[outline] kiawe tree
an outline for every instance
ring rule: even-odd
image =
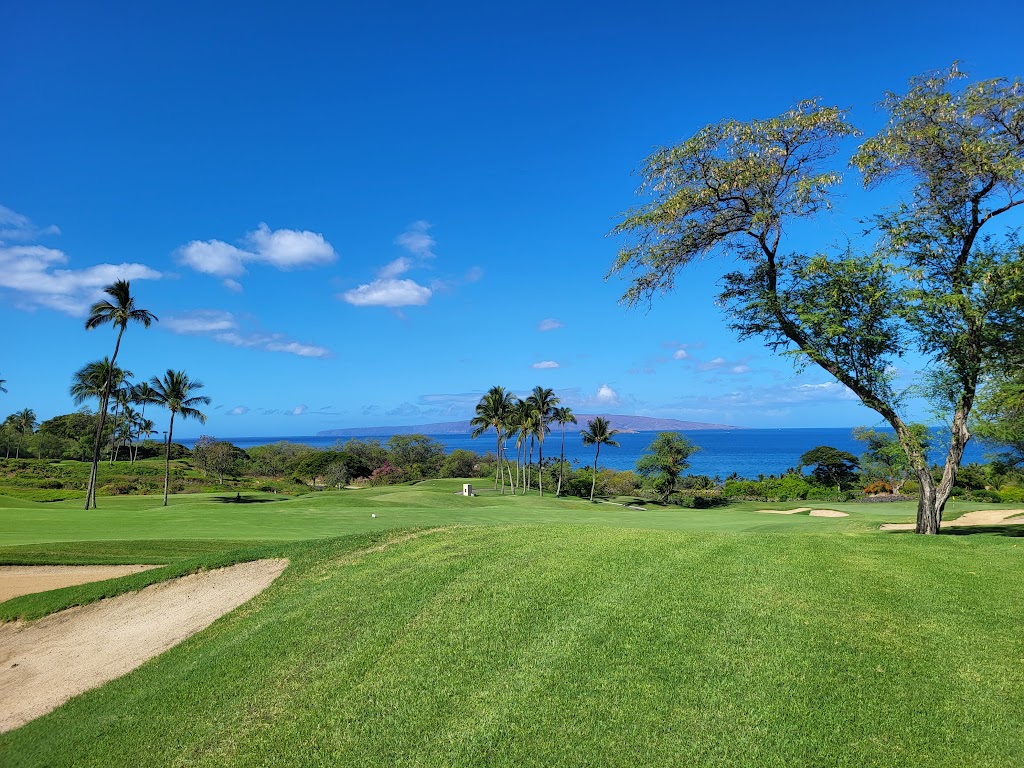
[[[192,394],[197,390],[201,389],[205,386],[198,380],[190,380],[185,372],[168,369],[162,379],[153,376],[149,382],[153,390],[153,401],[170,411],[169,427],[165,447],[165,465],[164,506],[168,505],[170,447],[173,440],[173,427],[176,414],[183,419],[195,419],[204,425],[206,421],[206,415],[199,411],[196,406],[210,403],[210,398],[206,396],[199,396]]]
[[[906,94],[886,94],[887,126],[861,145],[852,159],[868,188],[903,179],[908,198],[871,219],[874,240],[865,251],[790,253],[783,246],[786,228],[829,207],[833,188],[842,181],[839,171],[829,164],[842,141],[857,134],[843,110],[806,101],[776,118],[743,122],[728,120],[707,127],[677,146],[660,149],[648,157],[640,172],[649,202],[626,214],[614,232],[628,238],[609,274],[627,275],[632,282],[622,299],[631,306],[672,289],[679,269],[700,258],[716,255],[735,257],[738,268],[726,274],[720,299],[740,340],[758,336],[774,351],[792,355],[798,367],[817,364],[891,425],[920,484],[916,532],[936,534],[969,436],[968,420],[984,376],[1014,348],[1024,319],[1024,251],[1013,232],[992,233],[992,221],[1024,202],[1024,83],[999,78],[959,87],[962,74],[954,68],[913,78]],[[901,359],[924,360],[934,404],[942,409],[951,437],[940,480],[932,478],[924,445],[906,416],[908,392],[897,387],[894,364]]]
[[[683,471],[689,467],[688,458],[701,448],[691,443],[685,436],[677,432],[660,432],[648,447],[636,464],[637,472],[645,476],[656,476],[656,489],[661,493],[663,502],[667,502]]]
[[[844,483],[852,482],[859,467],[859,459],[851,453],[829,446],[818,446],[803,453],[800,458],[800,470],[804,467],[813,467],[812,474],[817,481],[824,485],[835,485],[837,491],[841,491]]]
[[[87,331],[108,323],[112,323],[117,330],[114,352],[110,359],[110,372],[114,371],[122,337],[129,323],[139,323],[148,328],[157,318],[152,312],[136,307],[134,298],[131,294],[129,281],[118,280],[104,288],[104,292],[109,296],[111,300],[101,300],[92,305],[85,326]],[[93,458],[85,505],[86,510],[97,505],[95,498],[98,466],[104,425],[110,396],[115,384],[108,378],[100,396],[99,415],[93,453]]]

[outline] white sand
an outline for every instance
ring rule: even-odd
[[[0,624],[0,732],[11,730],[56,708],[70,698],[123,675],[210,625],[219,617],[245,603],[273,582],[287,568],[287,559],[268,559],[192,574],[83,606],[74,607],[29,623]]]
[[[963,527],[984,526],[1004,524],[1024,524],[1024,510],[1016,509],[1014,510],[979,510],[966,513],[958,518],[947,522],[942,522],[940,528],[951,527]],[[915,530],[915,523],[897,524],[890,523],[880,526],[880,530],[895,531]]]
[[[111,579],[160,567],[159,565],[107,565],[71,566],[46,565],[42,566],[0,566],[0,603],[14,597],[97,581]]]

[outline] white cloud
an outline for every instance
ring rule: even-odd
[[[559,363],[555,361],[542,361],[531,364],[531,368],[536,369],[556,369],[560,367]]]
[[[464,278],[465,281],[470,283],[479,281],[484,277],[484,270],[478,266],[474,266],[469,269]]]
[[[289,412],[289,415],[293,415],[296,416],[305,414],[308,410],[308,407],[305,405],[298,405]]]
[[[537,326],[537,330],[543,332],[554,330],[563,327],[562,323],[556,319],[548,318],[541,321]]]
[[[432,295],[431,289],[421,285],[410,279],[399,280],[389,279],[380,279],[339,294],[339,298],[355,306],[376,306],[397,307],[417,305],[425,305]]]
[[[700,364],[699,369],[703,371],[719,369],[729,362],[723,357],[717,357],[709,361]]]
[[[620,399],[618,394],[613,388],[606,384],[602,384],[593,399],[596,403],[609,405],[618,404]]]
[[[415,256],[421,259],[432,259],[435,255],[432,250],[437,242],[427,233],[432,225],[428,221],[420,220],[410,225],[408,229],[397,237],[395,242]]]
[[[239,293],[243,291],[243,286],[235,280],[229,278],[222,281],[222,285],[227,289],[233,292]]]
[[[246,406],[239,405],[233,408],[226,412],[226,415],[231,416],[238,416],[246,414],[250,409]]]
[[[735,366],[730,369],[730,373],[737,374],[745,374],[751,371],[750,367],[744,364],[740,364]]]
[[[411,268],[412,264],[411,260],[406,257],[400,257],[386,265],[378,271],[378,277],[382,279],[389,279],[394,278],[406,272]]]
[[[690,357],[688,353],[685,349],[677,349],[673,354],[673,358],[677,360],[684,360]]]
[[[294,341],[279,333],[268,333],[260,331],[243,331],[239,319],[231,313],[219,310],[195,310],[166,318],[164,325],[172,332],[193,335],[206,335],[217,341],[237,347],[261,349],[265,351],[288,353],[303,357],[322,358],[331,357],[332,353],[328,348]]]
[[[29,218],[0,204],[0,244],[11,241],[26,242],[32,241],[43,235],[60,235],[60,230],[55,226],[39,228],[34,225]]]
[[[0,288],[10,289],[18,294],[15,304],[28,309],[42,306],[77,316],[86,314],[90,305],[103,296],[103,288],[119,279],[130,280],[161,279],[161,273],[145,265],[136,263],[100,264],[82,269],[59,268],[68,262],[67,256],[60,250],[37,245],[4,246],[0,243]]]
[[[247,252],[220,240],[192,241],[178,249],[178,258],[181,263],[199,272],[222,277],[239,276],[245,274],[244,260],[253,258],[253,254]]]
[[[191,312],[167,317],[164,321],[164,327],[176,333],[183,334],[199,334],[236,329],[238,324],[232,313],[216,310],[198,310]]]
[[[330,263],[338,256],[333,247],[321,234],[306,230],[302,231],[286,229],[271,230],[267,224],[261,223],[257,229],[246,234],[243,239],[248,248],[240,248],[220,240],[192,241],[176,250],[180,262],[200,272],[226,278],[238,277],[246,273],[246,262],[266,263],[283,270]],[[239,290],[240,286],[234,280],[225,282],[225,286],[232,290]]]
[[[266,223],[261,223],[257,229],[247,235],[246,240],[254,246],[257,260],[269,263],[281,269],[291,269],[299,267],[331,263],[336,257],[335,249],[325,240],[322,234],[312,232],[307,230],[303,231],[285,229],[271,230]]]

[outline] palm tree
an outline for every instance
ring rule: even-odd
[[[508,427],[508,423],[514,397],[501,386],[494,386],[481,399],[475,409],[475,415],[470,421],[470,425],[474,428],[470,436],[474,439],[485,433],[489,429],[494,429],[496,433],[496,447],[497,469],[495,481],[495,489],[497,489],[499,475],[501,479],[501,492],[504,493],[504,475],[502,471],[501,464],[503,453],[503,437]]]
[[[105,287],[104,292],[114,301],[100,300],[94,304],[85,323],[86,331],[111,322],[118,331],[113,355],[110,360],[111,372],[115,366],[121,340],[129,322],[141,323],[146,329],[158,318],[150,312],[136,307],[134,298],[130,295],[130,281],[119,280]],[[94,508],[96,506],[95,495],[96,481],[103,431],[110,393],[114,385],[112,381],[108,378],[102,394],[93,455],[93,460],[85,506],[86,511],[90,508],[90,498]]]
[[[530,478],[526,461],[529,442],[536,433],[537,427],[537,417],[529,402],[522,400],[517,400],[514,405],[510,425],[510,432],[517,435],[516,443],[517,453],[517,480],[520,475],[520,455],[522,459],[522,478],[520,484],[525,495],[529,487]]]
[[[539,449],[539,470],[538,474],[539,484],[539,495],[543,497],[543,444],[545,435],[551,431],[547,424],[551,417],[551,413],[560,401],[552,389],[535,386],[527,400],[537,415],[537,437]]]
[[[558,484],[556,492],[556,496],[560,496],[563,477],[564,455],[565,429],[565,424],[570,423],[576,424],[577,420],[575,415],[570,407],[565,406],[563,407],[555,407],[552,411],[552,421],[561,425],[561,445]]]
[[[16,431],[15,422],[15,414],[10,414],[0,425],[0,429],[2,429],[5,440],[6,453],[5,458],[9,458],[9,452],[11,441],[11,434]]]
[[[108,393],[108,385],[117,388],[125,378],[134,374],[112,364],[107,357],[100,360],[88,363],[73,374],[72,383],[69,391],[76,405],[80,405],[87,400],[95,398],[100,402],[97,413],[97,422],[100,422],[100,411]],[[87,491],[87,506],[89,502],[88,494],[95,496],[96,477],[91,474],[90,487]],[[92,502],[95,507],[95,497]]]
[[[191,393],[204,387],[199,380],[191,381],[184,371],[175,371],[168,369],[161,380],[154,376],[150,381],[154,394],[154,401],[170,411],[170,419],[167,440],[165,447],[165,467],[164,506],[168,506],[169,470],[169,458],[170,448],[173,438],[173,426],[176,413],[180,414],[182,419],[194,418],[202,424],[206,423],[206,415],[200,412],[195,406],[210,403],[210,398],[205,396],[196,396]]]
[[[138,460],[138,452],[142,442],[155,432],[155,424],[153,420],[140,417],[136,424],[137,431],[136,434],[139,439],[135,446],[134,455],[132,459],[133,463]]]
[[[130,400],[133,404],[141,406],[141,412],[139,418],[139,423],[145,423],[145,406],[149,403],[155,403],[155,395],[154,391],[148,382],[144,381],[132,386],[130,396]],[[136,446],[135,454],[132,461],[137,460],[138,446]],[[139,434],[141,439],[141,428]],[[151,433],[151,429],[147,435]]]
[[[4,379],[0,379],[0,392],[7,393],[8,390],[5,388],[6,380]]]
[[[597,445],[596,449],[590,498],[592,503],[596,484],[598,458],[601,444],[606,444],[612,447],[619,447],[619,443],[611,439],[618,434],[618,430],[610,429],[610,424],[605,418],[598,416],[588,422],[587,430],[580,430],[583,446]]]
[[[23,446],[25,433],[33,434],[38,424],[36,414],[30,409],[26,409],[13,415],[13,423],[14,427],[20,434],[19,441],[16,453],[16,458],[20,458],[20,451]]]

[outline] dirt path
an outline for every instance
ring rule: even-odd
[[[1017,509],[1013,510],[979,510],[966,513],[956,519],[941,524],[941,528],[952,527],[961,527],[984,526],[1007,524],[1024,524],[1024,510]],[[881,525],[880,530],[893,531],[908,530],[915,530],[915,523],[899,524],[891,523]]]
[[[160,567],[160,565],[62,566],[0,566],[0,602],[22,595],[40,592],[97,581],[120,577]]]
[[[52,710],[74,696],[123,675],[213,623],[217,618],[248,601],[272,583],[283,571],[289,562],[283,559],[267,559],[198,573],[146,587],[142,590],[62,611],[31,623],[0,624],[0,732],[11,730]]]

